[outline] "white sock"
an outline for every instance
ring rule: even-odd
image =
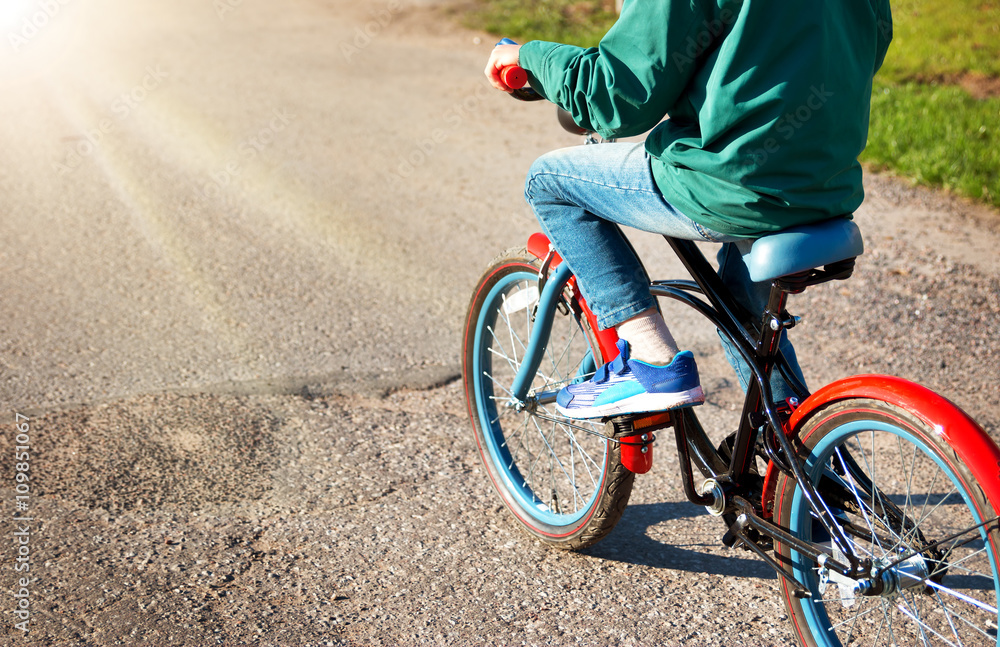
[[[615,327],[619,338],[626,340],[630,346],[630,356],[646,363],[657,365],[668,365],[679,350],[660,313],[654,309],[650,309],[622,323]]]

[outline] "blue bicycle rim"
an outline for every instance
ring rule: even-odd
[[[503,482],[503,486],[514,498],[522,509],[536,521],[553,526],[572,525],[587,516],[597,500],[600,491],[598,487],[579,510],[571,514],[557,514],[535,496],[513,460],[505,444],[505,436],[497,418],[495,402],[485,390],[484,367],[484,356],[488,352],[483,345],[483,338],[491,333],[486,328],[492,324],[493,314],[498,310],[503,292],[513,283],[537,281],[537,274],[528,272],[514,272],[503,276],[491,290],[484,301],[476,326],[475,347],[478,351],[473,358],[473,368],[475,391],[480,419],[480,423],[488,452],[496,470]],[[607,451],[602,458],[601,473],[606,471]]]

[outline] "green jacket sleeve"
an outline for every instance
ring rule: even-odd
[[[541,41],[529,41],[520,49],[520,64],[528,73],[532,87],[549,100],[571,113],[577,123],[608,137],[625,137],[643,133],[658,123],[679,98],[695,70],[699,56],[710,49],[708,45],[721,29],[721,22],[714,14],[715,3],[692,0],[630,0],[625,3],[622,14],[596,48],[584,48]],[[720,26],[713,34],[713,25],[718,22]]]

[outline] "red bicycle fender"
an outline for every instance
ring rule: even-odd
[[[595,333],[600,350],[602,354],[601,362],[610,362],[618,356],[617,343],[619,339],[614,328],[599,329],[596,317],[589,308],[583,295],[574,287],[581,308],[590,325],[591,330]],[[529,253],[543,261],[550,251],[551,245],[548,237],[539,231],[530,236],[526,246]],[[556,252],[553,257],[550,267],[554,269],[562,262],[561,256]],[[575,286],[575,276],[570,281]]]
[[[546,235],[540,232],[536,232],[530,236],[526,246],[529,253],[542,260],[547,256],[551,248],[551,244]],[[551,267],[554,268],[562,262],[561,257],[557,252],[552,259]]]
[[[818,408],[832,402],[849,398],[866,398],[884,401],[906,410],[930,425],[968,467],[996,512],[1000,516],[1000,449],[978,423],[951,401],[923,386],[898,377],[878,375],[861,375],[847,378],[829,384],[810,396],[795,409],[787,424],[786,432],[793,436],[799,434],[802,421]],[[778,471],[769,463],[765,480],[763,498],[764,512],[769,515],[772,510]]]

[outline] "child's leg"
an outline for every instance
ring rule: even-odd
[[[624,225],[651,232],[692,240],[720,241],[727,238],[702,227],[675,209],[663,199],[653,179],[649,158],[641,144],[601,144],[554,151],[538,158],[527,177],[525,193],[543,229],[579,280],[579,284],[602,328],[615,327],[656,307],[644,270],[618,226]],[[646,353],[645,343],[639,342],[633,352]]]
[[[637,359],[655,365],[668,365],[679,351],[678,347],[661,314],[656,309],[652,308],[628,320],[619,324],[615,327],[619,338],[626,340],[632,348],[632,356]]]
[[[578,279],[578,283],[602,328],[616,327],[621,338],[619,358],[602,368],[592,380],[563,388],[556,402],[562,414],[575,418],[591,418],[688,406],[705,401],[692,353],[680,353],[656,308],[644,270],[618,226],[623,225],[680,238],[716,241],[723,237],[705,229],[665,202],[653,180],[649,159],[641,144],[604,144],[557,151],[544,156],[534,163],[526,183],[526,196],[548,236]]]

